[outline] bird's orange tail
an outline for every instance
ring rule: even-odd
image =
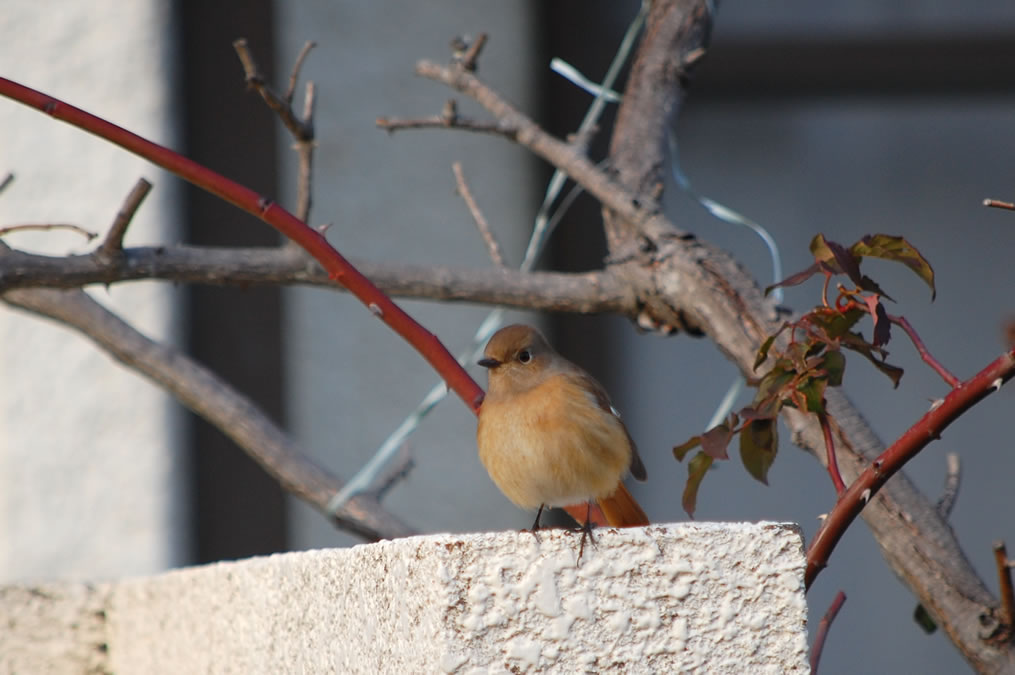
[[[609,526],[618,527],[633,527],[650,525],[648,517],[621,481],[614,493],[608,497],[596,500]]]

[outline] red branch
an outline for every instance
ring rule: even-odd
[[[927,349],[917,333],[913,328],[905,317],[900,316],[886,315],[889,321],[900,326],[908,335],[923,360],[942,377],[948,385],[954,388],[960,386],[960,380],[952,374],[934,357],[930,353]]]
[[[22,103],[119,146],[165,169],[264,221],[298,244],[319,261],[331,279],[343,285],[377,316],[416,349],[474,413],[478,414],[484,392],[434,334],[430,333],[397,305],[328,243],[324,236],[269,199],[175,152],[64,102],[5,78],[0,78],[0,95]],[[578,523],[584,522],[587,508],[584,504],[564,508]],[[591,520],[597,525],[605,525],[606,521],[600,509],[594,505],[591,511]]]
[[[1006,547],[1003,541],[996,541],[993,545],[995,560],[999,578],[999,589],[1001,600],[1001,612],[1000,621],[1010,635],[1015,619],[1015,593],[1012,582],[1011,564],[1007,557]]]
[[[812,675],[816,675],[826,639],[830,628],[846,599],[844,592],[840,590],[836,595],[825,614],[819,623],[817,633],[810,654],[810,664]]]
[[[974,376],[951,391],[941,404],[933,408],[867,467],[840,498],[811,542],[807,552],[806,587],[810,587],[819,573],[826,566],[830,555],[848,527],[885,482],[933,440],[937,440],[948,425],[1015,375],[1015,349],[1003,354]]]
[[[165,169],[264,221],[298,244],[319,261],[331,278],[344,286],[377,316],[419,352],[473,412],[478,412],[484,392],[435,336],[424,328],[398,306],[329,244],[324,236],[269,199],[177,153],[77,108],[37,91],[4,78],[0,78],[0,94],[109,141]]]
[[[841,497],[846,489],[845,485],[838,467],[833,435],[832,436],[831,426],[827,416],[823,413],[819,413],[818,418],[824,437],[827,454],[827,468],[836,491],[837,496]]]

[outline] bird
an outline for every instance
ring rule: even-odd
[[[488,389],[478,414],[477,442],[479,458],[497,487],[509,500],[522,509],[538,511],[532,532],[538,531],[543,508],[587,503],[589,512],[583,525],[582,550],[586,534],[591,535],[590,513],[592,500],[598,502],[609,526],[630,527],[650,524],[646,515],[621,481],[628,472],[639,481],[646,480],[646,470],[633,440],[603,387],[592,376],[556,352],[536,328],[516,323],[500,329],[491,337],[478,364],[488,369]]]

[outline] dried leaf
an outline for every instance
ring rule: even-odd
[[[801,284],[815,274],[821,271],[821,267],[817,264],[813,264],[805,270],[801,271],[765,288],[764,293],[766,297],[774,288],[793,286]]]
[[[891,324],[887,317],[887,314],[877,295],[864,297],[864,299],[874,323],[872,345],[876,347],[880,347],[888,343],[890,336],[890,332]]]
[[[857,333],[849,333],[843,336],[841,343],[843,347],[850,349],[864,356],[877,368],[892,380],[893,386],[897,387],[904,373],[903,369],[884,362],[887,352],[883,349],[867,342]],[[881,358],[877,358],[876,353]]]
[[[734,433],[739,422],[736,414],[731,413],[727,421],[721,423],[710,429],[701,435],[701,447],[703,452],[715,459],[725,460],[729,459],[727,451],[727,447]]]

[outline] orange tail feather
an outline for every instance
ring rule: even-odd
[[[618,527],[630,527],[645,526],[650,524],[647,515],[621,482],[614,493],[608,497],[596,500],[609,526]]]

